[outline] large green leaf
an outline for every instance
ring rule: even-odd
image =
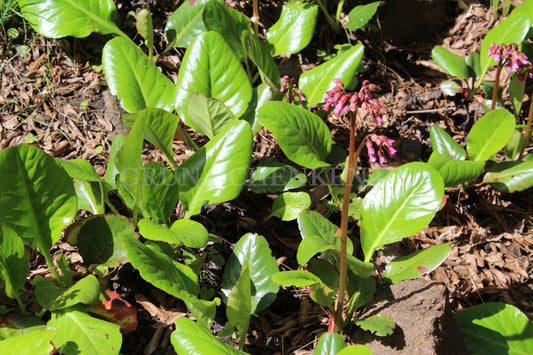
[[[55,281],[45,279],[38,275],[31,283],[36,287],[35,296],[39,304],[45,309],[53,311],[70,307],[80,303],[90,305],[98,303],[101,292],[98,280],[94,275],[89,275],[78,281],[72,286],[70,288],[66,289],[58,285]]]
[[[318,6],[311,4],[284,4],[280,17],[276,23],[268,29],[266,36],[267,42],[273,46],[272,55],[287,54],[293,54],[298,52],[307,46],[311,41],[315,27],[318,13]]]
[[[41,253],[48,253],[51,247],[60,237],[62,228],[73,220],[77,206],[76,196],[72,180],[59,162],[38,148],[28,145],[22,144],[15,147],[8,148],[0,152],[0,215],[0,224],[4,224],[13,229],[18,235],[27,240],[31,240]]]
[[[120,31],[115,23],[117,19],[117,11],[113,0],[44,0],[40,1],[30,0],[19,0],[18,3],[25,18],[35,31],[46,37],[57,38],[68,36],[81,37],[87,37],[92,31],[97,31],[103,34],[116,33],[120,33]]]
[[[327,126],[320,117],[300,107],[284,102],[277,102],[271,101],[264,104],[258,111],[258,118],[263,126],[270,130],[277,140],[279,145],[288,158],[298,164],[310,169],[321,167],[330,166],[326,159],[331,149],[331,134]]]
[[[169,229],[164,225],[160,225],[148,219],[141,219],[138,224],[140,234],[144,237],[151,240],[162,241],[175,244],[182,244],[188,247],[195,248],[203,248],[208,242],[209,237],[208,232],[203,225],[198,222],[188,219],[182,219],[176,220]]]
[[[261,163],[255,168],[248,186],[254,193],[272,193],[281,192],[301,187],[306,183],[306,175],[287,164],[273,161],[268,161]]]
[[[227,106],[216,98],[206,98],[204,94],[198,92],[194,92],[189,97],[187,109],[188,118],[193,128],[206,135],[211,139],[219,133],[227,124],[235,119],[235,116]]]
[[[231,255],[226,264],[223,277],[222,286],[222,292],[223,300],[227,301],[229,295],[240,276],[243,265],[247,263],[250,270],[250,277],[252,285],[252,300],[251,313],[256,313],[268,307],[274,300],[278,291],[279,286],[271,280],[271,276],[275,273],[279,271],[276,259],[271,255],[271,251],[268,243],[264,237],[250,233],[243,236],[237,243]]]
[[[365,345],[350,345],[340,350],[337,354],[338,355],[372,355],[372,352],[370,348]]]
[[[136,112],[149,107],[160,108],[170,111],[173,109],[175,89],[174,84],[165,76],[161,72],[145,54],[137,47],[132,43],[120,37],[117,37],[107,42],[103,49],[102,60],[107,83],[112,94],[117,96],[121,101],[122,106],[129,112]]]
[[[346,347],[346,343],[344,339],[340,334],[327,332],[322,334],[319,339],[314,350],[313,355],[331,355],[336,354],[342,349]]]
[[[207,30],[203,22],[202,15],[206,3],[212,0],[197,0],[195,1],[184,1],[180,6],[170,17],[167,22],[165,29],[165,33],[170,44],[169,47],[177,46],[180,47],[187,47],[193,38],[200,33]]]
[[[487,113],[476,122],[469,133],[467,149],[472,160],[479,161],[486,161],[494,154],[505,147],[511,136],[515,127],[515,120],[513,115],[505,109],[499,109]]]
[[[388,278],[393,283],[408,279],[413,279],[419,277],[432,271],[435,269],[448,257],[451,250],[450,243],[446,243],[433,246],[402,257],[398,257],[388,263],[382,277]]]
[[[247,110],[241,118],[249,123],[252,127],[252,131],[254,135],[262,129],[262,126],[257,118],[257,112],[260,107],[265,103],[272,99],[273,95],[272,89],[262,82],[260,85],[253,89],[253,95]]]
[[[435,63],[443,69],[451,76],[462,78],[468,81],[469,75],[469,69],[466,62],[464,58],[440,46],[435,46],[432,52],[432,57]]]
[[[177,182],[173,172],[160,163],[154,162],[150,162],[142,168],[141,198],[141,202],[144,209],[152,219],[158,223],[165,223],[170,217],[175,210],[179,199],[179,192]]]
[[[454,317],[460,328],[466,344],[468,352],[473,355],[528,354],[533,353],[533,327],[530,323],[527,316],[517,308],[513,306],[498,302],[493,302],[479,305],[460,311],[453,313]]]
[[[305,270],[293,270],[291,271],[277,272],[272,275],[272,281],[286,286],[307,287],[307,286],[311,288],[311,293],[309,294],[312,300],[324,306],[329,306],[335,301],[335,292],[324,282],[317,276]]]
[[[252,149],[252,136],[249,124],[245,121],[235,120],[227,125],[221,132],[180,166],[176,173],[179,189],[180,198],[186,213],[187,218],[201,212],[201,208],[208,203],[218,203],[227,201],[237,197],[241,190],[248,173]]]
[[[252,89],[249,79],[240,62],[222,36],[216,32],[204,32],[193,39],[184,56],[177,79],[177,91],[175,100],[176,110],[188,125],[189,122],[187,111],[188,96],[194,92],[199,92],[208,97],[213,97],[223,102],[232,112],[238,118],[246,111],[248,104],[252,97]]]
[[[70,160],[58,160],[71,178],[76,179],[74,183],[76,193],[78,202],[78,209],[86,210],[94,214],[101,214],[105,213],[105,205],[104,196],[105,190],[111,189],[111,187],[103,182],[101,178],[96,172],[92,164],[84,159],[74,159]]]
[[[30,268],[28,257],[28,253],[21,238],[10,228],[5,225],[0,224],[0,276],[5,284],[5,292],[8,297],[13,298],[17,298],[19,294],[19,290],[23,287]]]
[[[483,183],[488,183],[499,191],[508,192],[522,191],[533,186],[533,160],[518,162],[520,161],[512,162],[502,162],[494,165],[492,168],[484,177]]]
[[[443,178],[446,187],[453,187],[473,180],[480,176],[484,169],[485,165],[485,161],[455,160],[441,154],[437,152],[433,152],[427,162],[440,173]]]
[[[8,338],[0,342],[0,353],[5,354],[19,354],[46,355],[52,352],[54,348],[51,342],[56,335],[56,331],[52,330],[45,330],[43,331],[32,331],[28,333]]]
[[[433,125],[430,130],[430,134],[432,146],[433,151],[435,151],[441,154],[457,160],[465,160],[467,155],[465,150],[446,133],[442,128],[437,125]]]
[[[375,14],[377,10],[377,8],[385,3],[385,1],[376,1],[368,4],[356,6],[349,12],[348,17],[348,23],[344,26],[351,30],[356,30],[361,28],[365,26]]]
[[[399,241],[405,237],[411,236],[425,227],[433,218],[440,206],[444,193],[444,184],[441,175],[427,164],[415,162],[404,165],[392,171],[377,183],[371,191],[366,195],[360,208],[361,241],[363,250],[365,254],[365,261],[369,262],[375,251],[387,244]]]
[[[88,161],[84,159],[73,159],[71,160],[59,160],[60,163],[67,172],[71,178],[78,180],[97,182],[101,182],[102,180],[100,176],[96,173],[95,169],[92,164]]]
[[[383,317],[379,315],[374,315],[363,320],[359,319],[355,320],[355,324],[365,330],[373,333],[381,337],[390,335],[394,332],[396,325],[392,320],[386,317]]]
[[[54,329],[58,334],[52,341],[57,350],[62,354],[69,355],[119,354],[122,342],[122,337],[119,326],[103,320],[92,317],[83,311],[82,306],[76,306],[65,310],[53,312],[51,319],[48,323],[48,328]]]
[[[335,87],[334,79],[339,78],[347,86],[354,78],[355,74],[363,56],[364,48],[360,43],[345,51],[341,54],[330,60],[310,70],[305,72],[300,76],[299,83],[299,87],[305,95],[310,106],[317,104],[323,101],[324,94],[329,90]]]
[[[264,83],[274,90],[279,89],[280,83],[280,73],[278,68],[266,45],[249,31],[245,31],[242,36],[242,43],[249,57],[256,66],[262,81]]]
[[[481,73],[479,81],[483,80],[485,74],[489,67],[498,63],[492,59],[492,57],[488,55],[488,50],[491,44],[496,43],[516,43],[521,44],[528,32],[530,27],[530,21],[527,15],[517,12],[511,14],[509,17],[491,29],[484,38],[480,50],[480,67]]]
[[[215,337],[211,332],[185,316],[177,319],[175,323],[176,328],[171,335],[171,342],[175,350],[178,355],[200,354],[223,355],[241,355],[246,353],[235,349],[229,345],[222,342]]]
[[[311,199],[308,193],[302,191],[300,192],[287,192],[283,193],[276,198],[273,203],[271,216],[275,216],[280,218],[284,221],[288,221],[296,219],[301,212],[310,207],[311,203]]]
[[[250,29],[249,23],[250,19],[246,16],[237,10],[215,1],[212,1],[207,3],[203,12],[202,16],[205,27],[209,31],[214,31],[219,33],[223,36],[227,43],[232,49],[237,57],[243,62],[246,58],[246,53],[241,42],[242,33]]]
[[[226,312],[228,319],[239,331],[241,335],[241,339],[245,338],[247,333],[251,314],[252,314],[251,303],[252,300],[250,272],[247,262],[246,261],[242,268],[240,276],[236,283],[233,287],[228,297]]]

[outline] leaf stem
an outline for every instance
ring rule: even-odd
[[[259,18],[258,4],[258,0],[253,0],[253,15],[252,19],[253,25],[253,31],[255,36],[259,36],[258,24]]]
[[[529,109],[528,120],[526,128],[526,130],[522,147],[520,152],[519,159],[520,160],[524,159],[523,158],[526,147],[531,137],[531,131],[533,115],[533,102],[530,101],[530,105]]]
[[[495,81],[494,82],[493,96],[492,97],[491,111],[494,111],[496,107],[497,98],[498,96],[499,80],[502,67],[502,61],[499,61],[498,63]]]
[[[27,315],[28,313],[25,308],[24,303],[23,304],[22,300],[20,296],[20,293],[18,293],[15,298],[18,304],[22,314]]]
[[[42,253],[49,267],[51,273],[54,279],[55,280],[60,283],[63,284],[63,282],[59,274],[56,269],[50,254],[49,252],[45,252],[43,251]]]
[[[321,0],[316,0],[317,5],[318,5],[327,21],[331,29],[335,32],[337,32],[339,29],[339,24],[332,19],[323,3],[322,2]]]

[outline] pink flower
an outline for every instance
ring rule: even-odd
[[[280,80],[282,84],[280,89],[280,93],[284,94],[284,96],[289,103],[295,103],[296,93],[300,102],[307,101],[301,90],[297,87],[295,78],[291,78],[287,75],[284,75]]]
[[[386,158],[385,153],[386,152],[388,156],[392,158],[397,152],[392,146],[394,140],[382,135],[373,134],[369,134],[367,137],[366,146],[368,153],[370,163],[373,163],[377,161],[381,165],[387,162]],[[373,146],[375,144],[377,147],[377,158],[376,156],[376,152]]]

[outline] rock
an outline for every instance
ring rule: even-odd
[[[351,334],[351,341],[355,344],[364,344],[370,347],[374,354],[407,354],[411,355],[420,354],[452,354],[457,355],[468,354],[459,328],[452,315],[448,291],[443,283],[428,282],[422,279],[402,281],[393,285],[382,287],[376,294],[373,306],[357,317],[362,319],[374,315],[380,315],[392,319],[396,324],[396,329],[392,335],[385,337],[379,337],[357,327]]]

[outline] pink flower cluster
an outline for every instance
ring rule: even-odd
[[[371,163],[377,162],[379,158],[379,165],[386,163],[385,152],[384,148],[386,148],[387,155],[392,158],[397,152],[392,146],[395,141],[386,137],[386,136],[374,134],[368,134],[366,142],[366,146],[368,153],[369,158]],[[374,143],[377,147],[377,158],[376,155],[376,151],[374,148]]]
[[[326,111],[330,109],[330,107],[334,107],[334,113],[339,115],[344,111],[350,111],[354,112],[360,108],[365,118],[366,117],[371,116],[376,124],[379,124],[383,122],[381,116],[384,112],[384,110],[379,102],[375,100],[372,100],[373,94],[371,93],[381,90],[379,86],[372,84],[367,80],[363,81],[361,88],[358,92],[353,92],[347,93],[344,89],[344,83],[338,78],[334,79],[336,87],[328,91],[324,94],[323,98],[326,103],[321,108]]]
[[[282,86],[280,90],[281,93],[287,96],[289,104],[295,102],[295,93],[297,93],[300,102],[306,101],[305,97],[299,88],[297,87],[295,78],[291,78],[287,75],[286,75],[281,78],[281,80]]]
[[[494,61],[503,62],[503,66],[506,67],[508,72],[511,73],[516,72],[518,81],[523,83],[528,78],[533,78],[533,67],[524,53],[518,51],[518,47],[516,43],[511,43],[506,45],[502,44],[494,43],[489,46],[488,55],[493,57]]]

